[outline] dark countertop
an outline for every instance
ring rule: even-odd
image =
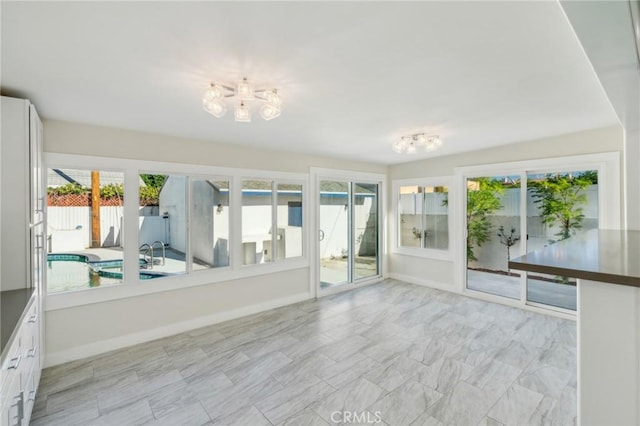
[[[5,353],[5,349],[12,339],[13,332],[27,308],[34,293],[34,288],[25,288],[16,290],[0,291],[0,360],[4,360]]]
[[[573,237],[558,243],[509,261],[509,268],[609,283],[640,287],[640,231],[600,230],[586,232],[583,236]]]

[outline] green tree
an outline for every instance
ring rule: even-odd
[[[582,227],[584,216],[582,206],[588,202],[584,190],[594,182],[594,172],[585,172],[576,176],[566,175],[547,175],[544,180],[531,183],[533,201],[540,206],[542,223],[552,227],[559,224],[560,231],[555,234],[559,240],[549,240],[551,244],[568,238]]]
[[[168,177],[168,175],[151,174],[141,174],[140,177],[145,185],[139,187],[139,197],[141,206],[155,206],[159,205],[159,197],[160,191]]]
[[[501,182],[497,180],[486,178],[478,178],[469,181],[474,183],[477,187],[468,189],[467,194],[467,260],[477,260],[473,248],[479,247],[490,239],[490,233],[492,226],[489,220],[488,215],[493,213],[501,208],[500,197],[504,192],[504,188]]]
[[[168,176],[167,175],[147,174],[141,174],[140,176],[146,186],[159,189],[163,186]]]

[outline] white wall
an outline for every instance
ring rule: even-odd
[[[238,280],[181,289],[51,311],[46,312],[47,365],[52,365],[152,339],[169,335],[304,299],[308,291],[308,268],[294,270]]]
[[[455,155],[439,157],[392,166],[389,171],[389,212],[392,212],[396,196],[391,190],[393,180],[402,179],[447,176],[453,176],[455,168],[459,167],[548,158],[605,152],[623,152],[623,133],[621,127],[616,126],[513,144],[505,146]],[[455,267],[453,260],[439,260],[408,256],[391,252],[396,240],[389,238],[389,248],[390,275],[413,282],[427,284],[452,291],[457,291]],[[394,215],[389,214],[389,227],[395,227],[396,219]],[[454,230],[450,230],[450,236],[454,237]],[[450,244],[460,244],[457,240]],[[624,188],[620,187],[621,195]],[[620,182],[624,182],[622,175]]]
[[[162,241],[172,248],[182,253],[186,253],[187,235],[187,231],[186,226],[187,222],[186,211],[186,177],[171,175],[166,179],[159,196],[159,216],[162,217],[169,215],[165,222],[168,227],[168,238]]]
[[[371,173],[389,173],[391,179],[432,176],[451,176],[455,167],[470,165],[622,150],[622,131],[616,127],[596,130],[523,143],[470,153],[414,162],[391,167],[302,155],[217,144],[209,141],[189,140],[167,136],[54,121],[45,121],[45,151],[50,152],[197,164],[210,164],[219,166],[308,173],[310,167],[335,168]],[[258,309],[310,296],[309,269],[304,268],[189,288],[48,311],[46,315],[47,327],[48,365],[53,364],[180,331],[196,324],[202,325]],[[390,263],[392,273],[417,282],[429,283],[453,289],[454,269],[451,261],[423,259],[393,254]],[[86,328],[86,318],[90,318],[95,327]],[[389,224],[394,224],[395,219],[390,215]]]
[[[53,240],[65,237],[60,237],[60,232],[67,232],[71,230],[77,230],[80,226],[80,232],[82,235],[81,245],[73,250],[82,250],[91,246],[91,208],[87,206],[49,206],[47,209],[47,220],[48,234]],[[110,247],[119,246],[121,242],[123,206],[100,206],[100,225],[101,245],[105,247]]]
[[[306,267],[180,289],[70,307],[46,311],[47,366],[163,336],[237,316],[311,297],[308,265]],[[154,134],[55,121],[44,120],[45,152],[155,161],[288,172],[309,173],[310,167],[337,168],[362,172],[386,174],[386,166],[274,151],[220,144],[211,141],[193,140]],[[99,288],[87,291],[114,291],[117,289]]]
[[[218,143],[208,140],[185,139],[173,136],[96,126],[44,119],[45,152],[50,152],[118,158],[136,159],[175,163],[196,164],[263,170],[308,173],[310,167],[316,167],[377,173],[387,173],[387,167],[383,165],[365,163],[333,158],[262,149],[258,147],[242,146]]]

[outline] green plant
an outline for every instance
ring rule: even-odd
[[[477,260],[474,251],[474,247],[479,247],[490,239],[490,231],[492,226],[487,216],[502,208],[499,197],[505,192],[501,182],[493,179],[485,178],[478,178],[469,181],[475,183],[476,188],[469,188],[467,192],[467,259],[472,261]]]
[[[142,179],[146,186],[161,189],[168,177],[167,175],[149,174],[141,174],[140,177]]]
[[[160,188],[156,187],[146,186],[139,186],[139,193],[140,205],[155,206],[159,205],[159,198]]]
[[[123,198],[124,194],[124,189],[123,184],[109,184],[101,187],[100,190],[100,197],[104,199],[119,198]]]
[[[74,195],[85,194],[90,192],[90,188],[83,187],[77,183],[67,183],[69,184],[62,185],[58,187],[51,187],[47,188],[47,193],[50,195],[55,195],[59,196],[68,195]]]
[[[582,205],[586,204],[587,198],[584,189],[593,183],[593,174],[588,172],[576,176],[566,175],[549,175],[543,180],[531,183],[533,201],[540,206],[542,223],[551,227],[557,224],[560,229],[555,235],[560,239],[548,241],[552,244],[568,238],[582,227],[584,217]]]

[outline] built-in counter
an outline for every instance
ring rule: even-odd
[[[564,276],[600,282],[640,287],[640,231],[597,230],[593,230],[580,237],[573,237],[557,244],[551,245],[542,250],[530,253],[509,262],[509,268],[541,273]]]
[[[574,237],[521,257],[509,262],[509,268],[577,278],[578,384],[578,425],[640,425],[640,231],[593,230],[580,237]]]
[[[23,317],[34,294],[34,288],[24,288],[16,290],[0,291],[0,364],[4,363],[6,355],[5,349],[9,346],[22,317]]]

